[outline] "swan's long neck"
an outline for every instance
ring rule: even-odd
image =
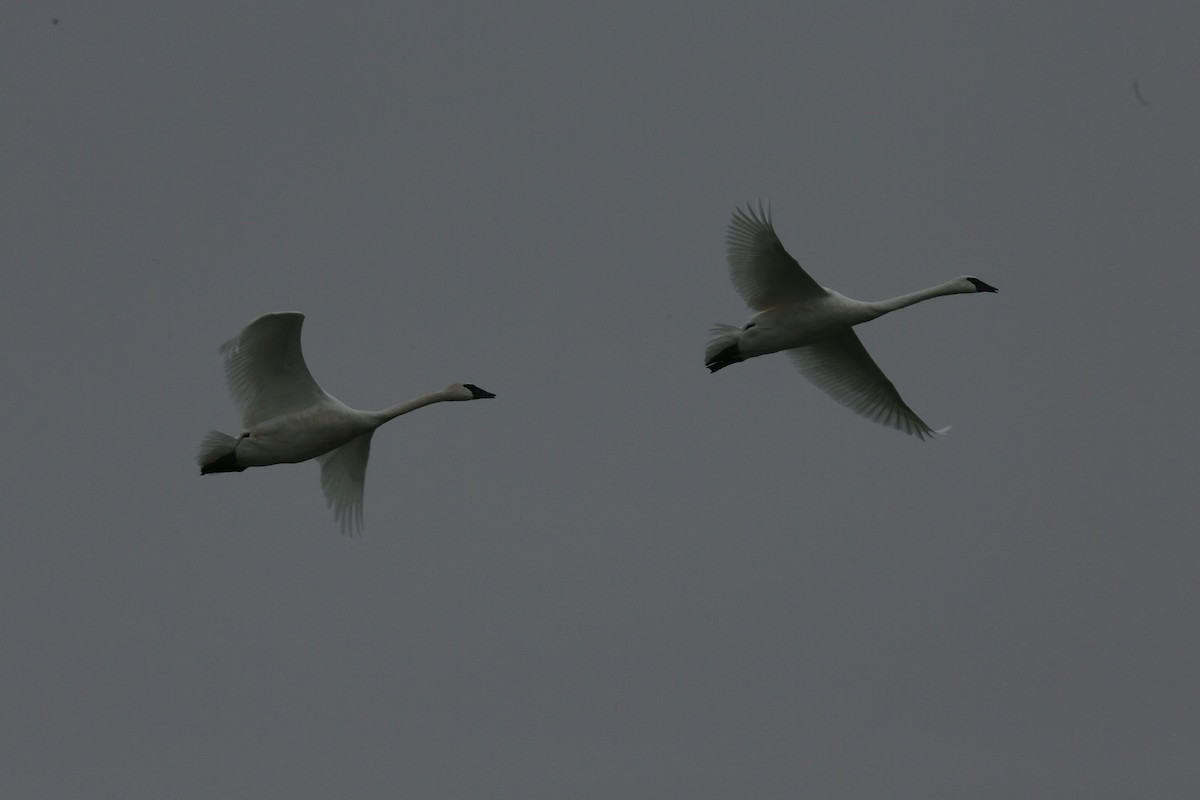
[[[938,285],[890,299],[867,304],[881,315],[933,298],[952,294],[963,293],[971,290],[963,288],[959,279],[955,279]]]
[[[431,404],[451,399],[444,390],[419,397],[377,412],[370,412],[372,417],[377,421],[377,425],[381,425],[390,420],[402,415]]]

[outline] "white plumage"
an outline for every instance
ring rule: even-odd
[[[933,431],[905,402],[862,345],[852,327],[896,310],[934,297],[963,293],[996,292],[995,288],[974,277],[964,276],[930,288],[881,302],[860,302],[818,285],[783,246],[775,232],[768,210],[761,206],[735,209],[727,234],[727,255],[732,283],[749,307],[758,313],[742,327],[716,324],[704,358],[711,372],[754,357],[784,350],[803,375],[839,402],[864,417],[921,438],[946,430]]]
[[[225,372],[233,400],[242,413],[245,430],[238,438],[213,430],[202,439],[197,458],[202,473],[239,472],[249,467],[299,462],[315,458],[320,462],[322,490],[344,534],[361,531],[363,489],[371,438],[376,428],[393,418],[432,403],[490,398],[496,396],[472,384],[453,384],[447,388],[377,412],[354,410],[322,390],[308,371],[301,348],[302,313],[288,312],[263,315],[249,323],[238,336],[222,345],[220,351],[225,357]]]

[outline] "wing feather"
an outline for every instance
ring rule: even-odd
[[[332,508],[343,535],[352,535],[363,530],[363,497],[365,477],[373,431],[370,431],[319,457],[321,468],[321,485],[328,506]]]
[[[235,403],[242,412],[245,427],[250,428],[265,420],[333,400],[317,384],[307,368],[301,348],[301,333],[304,315],[295,311],[260,316],[247,325],[239,335],[221,346],[220,351],[225,357],[225,370],[229,389]]]
[[[922,440],[936,433],[943,433],[946,429],[936,431],[928,426],[902,399],[895,387],[873,360],[852,329],[810,345],[787,350],[787,354],[802,374],[838,402],[870,420],[915,436]]]
[[[774,230],[769,210],[760,203],[757,209],[750,205],[735,209],[726,235],[727,257],[731,278],[735,288],[749,307],[758,312],[786,303],[826,295],[827,291],[814,281],[785,249]]]

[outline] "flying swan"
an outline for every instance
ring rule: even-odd
[[[352,409],[323,391],[309,373],[300,345],[304,314],[294,312],[266,314],[251,321],[239,335],[221,346],[230,392],[243,417],[244,432],[236,438],[214,430],[203,437],[196,460],[202,474],[242,471],[249,467],[301,462],[315,458],[320,462],[322,490],[344,535],[363,530],[363,489],[371,439],[375,429],[394,418],[433,403],[491,398],[496,396],[472,384],[452,384],[447,388],[377,412]]]
[[[818,285],[785,249],[774,231],[769,209],[755,208],[735,209],[726,236],[728,264],[733,285],[749,307],[758,313],[741,327],[717,323],[704,357],[710,373],[756,356],[785,351],[802,374],[837,401],[864,417],[921,438],[947,430],[934,431],[904,402],[890,380],[873,361],[852,328],[893,311],[943,295],[998,291],[976,277],[963,276],[933,287],[880,302],[860,302]]]

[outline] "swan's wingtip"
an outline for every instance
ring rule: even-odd
[[[942,428],[933,430],[932,433],[939,435],[947,435],[950,431],[954,425],[948,425]]]

